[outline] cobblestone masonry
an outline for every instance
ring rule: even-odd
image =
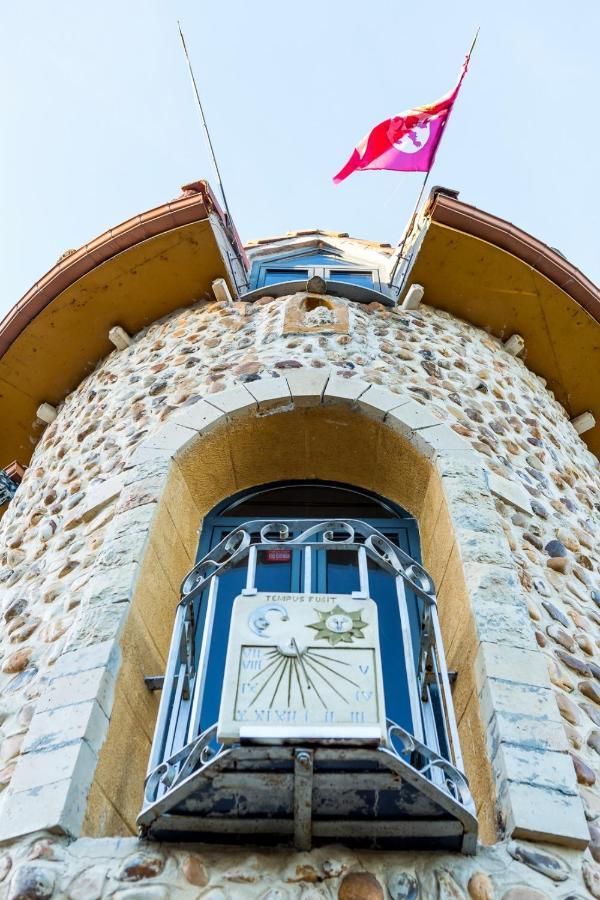
[[[159,428],[174,411],[241,383],[281,376],[296,368],[324,369],[410,395],[434,417],[446,423],[481,455],[490,471],[526,489],[534,515],[522,513],[498,498],[497,505],[555,692],[593,840],[586,854],[527,850],[510,855],[504,844],[484,851],[476,861],[441,857],[424,872],[424,857],[399,858],[398,876],[390,874],[391,856],[379,857],[333,850],[330,875],[322,851],[306,856],[222,854],[220,866],[214,862],[215,853],[188,858],[183,851],[159,851],[147,887],[127,887],[131,878],[119,875],[118,859],[141,852],[133,840],[78,840],[70,846],[20,843],[0,860],[0,874],[11,898],[62,896],[69,879],[92,879],[94,887],[70,887],[65,897],[167,897],[169,883],[179,885],[173,896],[248,897],[336,897],[382,897],[385,883],[391,897],[417,897],[411,873],[421,870],[422,896],[463,897],[468,883],[471,897],[533,898],[547,896],[574,897],[574,884],[600,898],[600,844],[598,775],[600,747],[600,667],[595,660],[600,632],[600,556],[595,538],[600,517],[598,463],[574,431],[564,410],[523,362],[507,354],[498,340],[444,313],[424,306],[414,312],[348,303],[349,334],[327,334],[327,321],[314,333],[284,335],[286,300],[265,298],[253,304],[206,303],[175,313],[136,336],[131,348],[111,355],[66,399],[55,422],[43,432],[17,495],[0,523],[0,587],[5,625],[0,644],[0,786],[9,785],[45,678],[66,647],[81,592],[89,579],[113,511],[114,481],[137,446]],[[343,881],[341,874],[367,868],[377,880]],[[306,878],[284,876],[284,859],[294,869],[313,869]],[[494,890],[485,879],[470,876],[485,867],[495,884]],[[207,878],[206,888],[192,878]]]
[[[476,858],[458,855],[352,852],[337,845],[306,853],[142,844],[135,839],[80,839],[69,846],[50,837],[35,837],[0,856],[0,889],[8,900],[47,900],[65,897],[71,900],[172,900],[199,898],[206,900],[327,900],[384,900],[534,900],[557,898],[577,900],[585,895],[599,896],[598,876],[589,862],[584,862],[582,878],[579,854],[564,851],[559,855],[516,843],[488,848]]]

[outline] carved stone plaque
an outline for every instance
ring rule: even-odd
[[[347,305],[342,301],[334,297],[308,293],[298,293],[286,301],[283,329],[284,335],[291,334],[322,333],[336,333],[347,334],[349,330],[349,315]]]
[[[379,743],[385,739],[385,715],[376,605],[372,599],[361,599],[348,595],[259,593],[251,596],[239,596],[234,600],[218,726],[218,740],[225,743],[247,739],[269,742],[346,740],[356,743]]]

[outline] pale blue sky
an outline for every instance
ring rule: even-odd
[[[482,29],[471,67],[439,152],[431,182],[459,189],[461,199],[512,221],[563,252],[590,277],[599,282],[598,51],[600,4],[595,0],[508,0],[503,2],[366,0],[210,0],[32,0],[18,4],[4,0],[0,7],[0,58],[2,91],[0,316],[69,248],[77,247],[127,217],[177,196],[180,185],[203,176],[214,182],[198,121],[176,29],[177,16],[182,22],[221,166],[232,213],[243,240],[315,226],[396,243],[410,212],[422,177],[418,174],[358,173],[336,188],[330,181],[364,133],[376,123],[410,106],[433,101],[452,86],[477,24]]]

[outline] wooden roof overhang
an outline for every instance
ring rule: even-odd
[[[207,184],[201,181],[187,187],[180,198],[136,216],[99,236],[73,253],[66,255],[17,303],[0,324],[0,469],[14,461],[27,464],[42,429],[35,412],[42,402],[58,405],[113,348],[108,339],[108,329],[117,324],[133,334],[174,310],[208,296],[213,279],[225,278],[233,292],[244,287],[234,281],[243,279],[246,257],[236,234],[227,229],[225,218]]]
[[[591,450],[600,457],[600,290],[559,253],[510,223],[461,202],[453,197],[434,191],[424,215],[421,229],[415,240],[415,250],[400,297],[400,301],[412,283],[425,287],[424,302],[453,314],[504,340],[518,332],[525,340],[524,360],[531,370],[543,377],[571,418],[587,410],[593,413],[598,424],[581,436]]]

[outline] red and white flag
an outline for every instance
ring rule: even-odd
[[[429,171],[433,164],[442,135],[467,70],[473,46],[465,58],[456,86],[435,103],[411,109],[378,124],[356,147],[347,163],[333,179],[336,184],[342,181],[355,171],[362,170]]]

